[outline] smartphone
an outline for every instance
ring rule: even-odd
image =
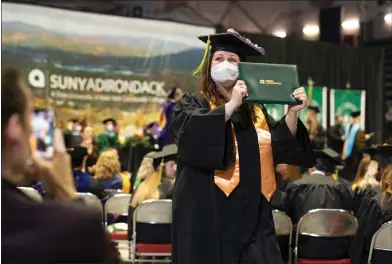
[[[32,135],[30,141],[31,148],[32,154],[46,160],[52,160],[54,153],[54,141],[55,121],[55,117],[53,109],[40,109],[38,108],[33,111],[31,119],[32,125]]]

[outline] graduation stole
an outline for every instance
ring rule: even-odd
[[[256,122],[253,122],[256,129],[259,135],[258,139],[260,159],[261,183],[261,192],[265,197],[269,201],[276,189],[275,171],[269,127],[263,112],[259,107],[255,108],[257,118]],[[235,161],[229,169],[225,170],[215,170],[214,177],[215,183],[228,197],[231,193],[240,182],[240,171],[239,164],[238,147],[234,128],[232,127],[233,138],[234,140]],[[215,109],[216,105],[210,102],[209,102],[211,110]]]

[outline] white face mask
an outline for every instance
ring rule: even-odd
[[[228,61],[224,61],[211,67],[211,77],[214,81],[217,84],[221,85],[225,87],[231,85],[232,85],[237,81],[238,77],[238,66],[234,65]]]
[[[114,126],[112,125],[107,125],[106,127],[106,131],[111,132],[113,132],[114,128]]]

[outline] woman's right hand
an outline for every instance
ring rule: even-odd
[[[247,87],[244,81],[240,80],[238,80],[233,88],[231,100],[237,107],[241,105],[244,98],[248,96]]]

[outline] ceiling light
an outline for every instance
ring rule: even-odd
[[[384,21],[388,24],[392,24],[392,13],[387,13],[384,17]]]
[[[285,38],[286,36],[286,32],[282,30],[278,30],[274,32],[273,31],[273,35],[280,38]]]
[[[319,27],[316,25],[308,25],[303,28],[303,33],[307,36],[315,36],[319,34]]]
[[[350,20],[345,20],[341,25],[343,29],[348,30],[355,30],[359,28],[360,26],[359,20],[357,19],[348,19]]]

